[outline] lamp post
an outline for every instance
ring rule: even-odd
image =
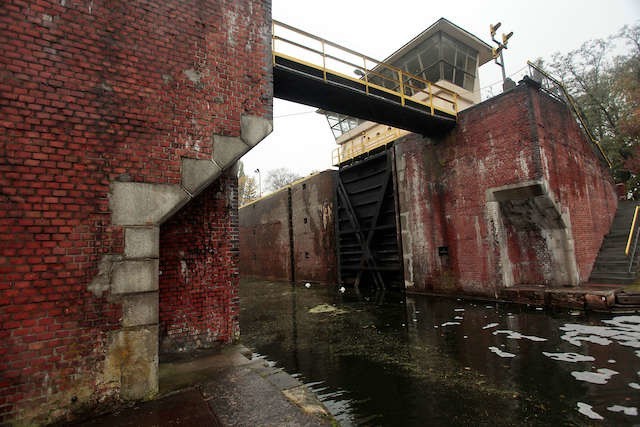
[[[507,80],[504,62],[503,51],[505,49],[507,49],[508,40],[513,36],[513,32],[506,34],[502,33],[502,42],[495,39],[496,32],[501,25],[501,22],[494,25],[490,25],[490,32],[492,41],[498,45],[498,48],[492,48],[492,55],[495,63],[501,67],[503,82],[503,90],[507,90]]]
[[[259,168],[257,168],[254,172],[258,174],[259,182],[259,196],[261,199],[262,195],[261,180],[261,173]]]

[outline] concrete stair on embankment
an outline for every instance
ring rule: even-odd
[[[607,309],[613,312],[635,312],[640,311],[640,286],[632,285],[638,281],[638,253],[630,266],[630,259],[625,253],[629,232],[632,224],[635,207],[638,203],[633,201],[620,202],[620,203],[612,224],[610,232],[604,239],[589,280],[590,284],[597,284],[610,285],[618,288],[615,292],[615,302]],[[636,227],[640,226],[637,222]]]
[[[625,285],[634,283],[637,277],[638,267],[637,255],[630,267],[630,258],[625,254],[625,250],[630,229],[633,218],[636,202],[628,201],[620,202],[609,233],[605,237],[588,282],[593,283],[619,285]]]

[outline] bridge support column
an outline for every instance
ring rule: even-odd
[[[181,185],[122,182],[112,182],[109,200],[113,225],[124,227],[124,254],[105,256],[101,264],[100,272],[89,288],[98,294],[110,290],[112,300],[122,303],[123,311],[121,329],[110,333],[104,373],[104,381],[120,383],[121,395],[123,399],[135,400],[149,398],[158,393],[158,339],[159,305],[158,301],[159,253],[159,226],[211,184],[226,170],[233,166],[237,160],[270,133],[273,128],[272,121],[261,117],[243,116],[241,120],[241,133],[239,137],[233,137],[214,135],[213,140],[213,155],[210,160],[182,159]]]

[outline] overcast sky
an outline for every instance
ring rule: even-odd
[[[606,37],[618,31],[622,26],[640,23],[640,0],[543,0],[531,1],[511,0],[497,1],[465,0],[436,2],[423,0],[370,1],[324,0],[273,0],[273,18],[277,20],[380,60],[385,58],[440,18],[444,17],[490,44],[489,25],[501,21],[503,26],[498,30],[498,39],[503,32],[514,32],[504,56],[507,75],[515,74],[514,81],[519,79],[528,59],[549,58],[556,51],[564,53],[577,48],[586,40]],[[331,153],[335,146],[335,141],[324,116],[314,113],[315,108],[274,99],[274,132],[242,159],[247,175],[258,176],[253,171],[259,167],[264,178],[268,170],[280,167],[286,167],[305,177],[309,172],[331,168]],[[485,88],[492,85],[496,94],[501,90],[501,74],[498,66],[491,61],[480,68],[480,85]]]

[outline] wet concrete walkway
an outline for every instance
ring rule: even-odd
[[[332,425],[332,419],[325,408],[309,390],[297,380],[263,359],[250,360],[250,351],[236,344],[211,353],[201,352],[160,364],[160,393],[166,397],[150,402],[142,403],[113,414],[93,419],[77,425],[82,426],[312,426]]]

